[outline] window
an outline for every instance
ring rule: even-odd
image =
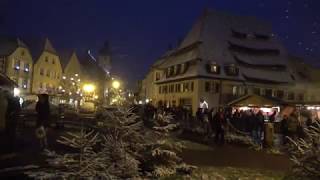
[[[277,90],[276,93],[276,97],[282,99],[284,96],[284,91],[282,90]]]
[[[243,39],[247,38],[247,34],[239,32],[237,32],[233,30],[232,31],[232,36],[239,39]]]
[[[181,92],[181,85],[180,84],[176,84],[176,92]]]
[[[238,94],[238,87],[237,86],[233,86],[232,89],[232,94],[233,96],[237,96]]]
[[[268,40],[269,38],[269,36],[268,35],[256,34],[255,33],[255,38],[259,40]]]
[[[210,92],[211,90],[210,83],[211,82],[207,81],[205,83],[205,92]]]
[[[49,60],[48,56],[45,56],[45,62],[48,62]]]
[[[295,94],[293,92],[289,92],[288,95],[288,100],[294,100],[295,98]]]
[[[266,89],[265,92],[265,96],[269,97],[273,97],[273,90],[271,89]]]
[[[15,59],[14,69],[16,70],[20,70],[20,60],[19,59]]]
[[[179,65],[175,65],[177,66],[176,75],[180,74],[181,72],[181,64],[177,64]]]
[[[181,74],[185,72],[186,70],[186,64],[184,63],[185,64],[181,64],[181,68],[180,72]]]
[[[189,83],[183,83],[183,87],[182,91],[184,92],[188,92],[189,90]]]
[[[22,83],[22,87],[25,89],[27,89],[28,85],[28,80],[26,79],[24,79]]]
[[[169,93],[173,93],[174,91],[174,84],[171,84],[169,87]]]
[[[46,75],[48,77],[50,77],[50,72],[51,74],[50,70],[47,70]]]
[[[219,65],[215,64],[216,63],[212,63],[207,65],[208,69],[207,69],[209,73],[215,74],[219,74],[220,73],[220,69]]]
[[[42,89],[44,86],[42,82],[40,82],[39,85],[40,88]]]
[[[60,75],[61,74],[57,73],[57,79],[60,79]]]
[[[55,59],[53,58],[52,60],[52,64],[55,64]]]
[[[232,64],[231,65],[225,66],[225,71],[227,75],[232,76],[237,76],[239,72],[238,66],[237,68],[236,65]]]
[[[25,63],[24,67],[24,71],[28,73],[30,69],[29,68],[29,63]]]
[[[161,92],[162,88],[162,87],[163,86],[159,86],[159,94],[163,93]]]
[[[168,90],[166,85],[162,87],[164,88],[162,89],[164,94],[165,94],[169,91],[166,90]]]
[[[25,51],[23,49],[21,52],[21,56],[24,56],[25,55]]]
[[[156,76],[155,79],[156,81],[160,80],[160,72],[156,72]]]
[[[44,73],[44,69],[42,68],[40,68],[40,75],[42,75],[43,77]]]

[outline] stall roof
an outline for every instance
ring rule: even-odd
[[[239,98],[228,103],[229,106],[255,106],[259,107],[276,106],[285,104],[284,102],[279,99],[267,97],[266,96],[254,95],[246,95]]]
[[[7,76],[1,73],[0,74],[0,87],[5,86],[17,87],[17,84],[13,81]]]

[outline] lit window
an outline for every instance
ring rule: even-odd
[[[24,66],[24,70],[25,72],[29,72],[29,64],[27,62]]]
[[[14,69],[16,70],[20,70],[20,60],[16,59],[15,62]]]
[[[218,74],[220,73],[220,69],[219,65],[215,64],[216,63],[212,63],[207,65],[208,69],[207,69],[209,73]]]

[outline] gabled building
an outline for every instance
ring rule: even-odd
[[[33,77],[32,88],[32,92],[35,94],[42,93],[55,94],[58,92],[61,78],[62,78],[62,69],[59,56],[57,52],[53,46],[48,38],[47,38],[43,41],[34,41],[30,42],[30,46],[33,46],[32,50],[35,62],[34,65]]]
[[[64,99],[69,103],[73,104],[74,102],[76,105],[79,100],[76,99],[81,99],[81,91],[82,85],[84,81],[84,76],[82,68],[79,60],[77,55],[75,51],[69,52],[65,51],[64,53],[60,53],[61,60],[61,64],[63,69],[63,73],[60,84],[59,89],[59,94],[63,95]]]
[[[210,108],[228,104],[231,101],[248,94],[253,94],[280,99],[284,101],[291,101],[291,94],[286,89],[295,87],[295,78],[290,72],[288,64],[288,55],[285,48],[277,39],[272,31],[271,25],[254,17],[235,16],[221,12],[210,10],[203,13],[197,20],[179,46],[163,55],[152,67],[144,81],[146,98],[151,99],[155,105],[178,106],[187,106],[191,107],[194,114],[199,105],[200,98],[208,102]],[[297,90],[296,94],[304,93],[303,89]]]
[[[24,42],[18,38],[10,38],[6,37],[4,38],[0,38],[0,72],[6,75],[18,85],[21,93],[21,96],[25,96],[31,93],[31,84],[33,69],[33,62],[31,54],[28,48]]]

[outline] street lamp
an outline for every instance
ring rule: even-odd
[[[116,80],[112,82],[112,87],[116,89],[118,89],[120,86],[120,82]]]

